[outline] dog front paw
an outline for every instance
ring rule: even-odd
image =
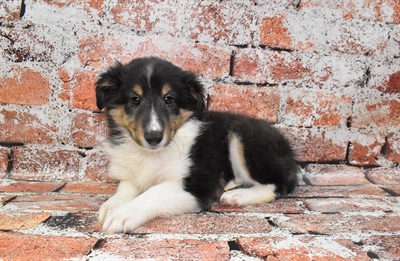
[[[131,232],[146,222],[146,219],[144,215],[130,207],[129,204],[124,204],[118,208],[110,210],[105,219],[102,228],[104,232],[109,234],[120,233],[126,233]]]

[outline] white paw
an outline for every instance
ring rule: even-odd
[[[260,204],[270,202],[276,198],[275,189],[275,185],[271,184],[265,185],[259,185],[248,188],[234,189],[223,193],[220,199],[221,203],[223,204],[235,206],[242,206],[254,204]]]
[[[108,213],[105,219],[102,227],[103,231],[109,234],[118,233],[124,233],[131,232],[143,224],[147,221],[145,215],[139,211],[138,211],[131,207],[129,203],[127,203],[117,208],[111,209]]]
[[[98,221],[101,223],[103,223],[109,212],[113,209],[115,209],[121,206],[124,202],[114,196],[112,196],[112,197],[102,204],[98,212]]]
[[[220,198],[220,201],[222,204],[234,206],[244,206],[242,198],[244,193],[243,194],[243,189],[235,189],[223,193]]]

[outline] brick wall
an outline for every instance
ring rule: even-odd
[[[105,117],[95,107],[94,84],[97,74],[116,60],[124,62],[139,56],[154,55],[167,59],[186,69],[198,73],[204,80],[211,98],[211,109],[238,112],[270,120],[292,141],[299,161],[306,163],[343,163],[359,166],[396,166],[400,160],[400,2],[389,0],[330,1],[300,0],[171,1],[75,0],[13,0],[0,2],[0,177],[34,180],[108,180],[104,175],[107,161],[100,144],[106,133]]]

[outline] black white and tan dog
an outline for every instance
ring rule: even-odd
[[[131,232],[153,218],[207,210],[218,197],[222,204],[241,206],[268,202],[293,191],[297,183],[297,167],[293,152],[287,140],[273,127],[266,121],[239,115],[206,110],[204,95],[205,90],[195,73],[185,71],[169,62],[155,57],[136,58],[126,65],[118,63],[100,75],[96,84],[96,98],[99,109],[105,108],[108,122],[109,133],[104,145],[110,159],[109,175],[119,181],[117,192],[101,206],[98,217],[106,233]]]

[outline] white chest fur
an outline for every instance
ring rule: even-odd
[[[190,120],[181,126],[172,140],[167,146],[157,150],[149,150],[138,145],[126,134],[124,143],[118,146],[113,145],[107,140],[104,144],[107,152],[110,158],[109,176],[118,180],[124,180],[133,182],[141,191],[145,191],[152,186],[170,180],[180,180],[187,176],[192,163],[189,157],[191,148],[194,143],[196,138],[201,130],[203,123],[197,120]]]

